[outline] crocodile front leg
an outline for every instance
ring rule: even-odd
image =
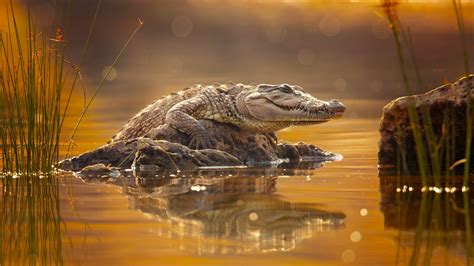
[[[166,114],[166,123],[172,127],[190,136],[191,140],[188,146],[195,149],[205,149],[212,148],[212,142],[205,129],[197,119],[207,118],[205,116],[207,107],[206,96],[197,96],[187,100],[173,106]]]

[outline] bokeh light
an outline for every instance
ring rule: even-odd
[[[350,240],[355,243],[360,242],[362,237],[361,233],[359,231],[355,231],[353,232],[352,232],[350,236]]]
[[[355,261],[356,256],[355,252],[351,249],[348,249],[344,251],[343,252],[341,255],[341,260],[345,263],[351,263]]]
[[[319,29],[322,34],[328,37],[332,37],[338,35],[341,29],[340,21],[334,16],[332,15],[327,15],[322,18],[322,19],[319,24]]]
[[[347,83],[344,78],[339,78],[335,80],[334,85],[335,89],[342,92],[346,90]]]
[[[258,220],[258,214],[254,212],[253,212],[249,214],[249,218],[251,221],[255,221]]]
[[[299,50],[297,56],[298,62],[303,65],[308,66],[313,64],[314,63],[315,55],[313,51],[313,50],[305,48]]]
[[[116,79],[118,75],[116,68],[110,66],[106,66],[105,68],[104,66],[102,73],[102,77],[106,79],[108,81],[112,81]],[[109,72],[110,70],[110,74]]]
[[[171,29],[173,33],[176,37],[183,38],[187,37],[188,36],[192,33],[193,29],[193,23],[189,17],[185,16],[178,16],[173,19],[173,20],[171,24]]]

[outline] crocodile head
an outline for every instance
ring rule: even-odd
[[[345,110],[345,106],[338,100],[323,101],[316,98],[306,92],[300,87],[286,84],[276,85],[261,84],[243,92],[237,99],[237,108],[243,115],[246,120],[254,121],[251,125],[255,127],[260,127],[256,131],[275,131],[289,126],[298,125],[307,125],[321,123],[337,118],[341,117]]]

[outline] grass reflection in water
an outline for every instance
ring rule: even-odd
[[[2,178],[2,183],[0,195],[0,202],[1,206],[0,213],[0,265],[59,265],[63,264],[62,253],[64,243],[62,237],[66,229],[61,219],[59,196],[59,179],[49,176],[42,178],[26,176],[22,176],[18,178]]]
[[[384,176],[380,181],[381,201],[381,210],[384,216],[384,224],[386,229],[393,229],[397,230],[396,242],[398,247],[396,261],[396,265],[403,265],[406,261],[411,265],[430,265],[434,263],[446,265],[456,264],[465,262],[463,258],[470,258],[466,238],[470,232],[466,228],[466,220],[473,221],[473,213],[464,210],[467,205],[469,209],[473,207],[474,200],[468,191],[472,186],[472,181],[469,187],[462,187],[463,177],[453,178],[452,184],[444,184],[440,187],[424,187],[413,182],[404,186],[397,185],[396,178]],[[443,254],[443,256],[433,256],[433,254]],[[471,216],[466,219],[466,215]]]

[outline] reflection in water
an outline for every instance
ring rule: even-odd
[[[9,178],[1,178],[2,182],[0,194],[0,202],[1,206],[0,211],[0,265],[59,265],[63,264],[62,252],[63,248],[62,235],[65,229],[62,223],[59,205],[59,194],[58,179],[50,176],[45,178],[31,177],[23,176],[15,179]]]
[[[382,177],[380,181],[381,202],[380,207],[384,217],[385,229],[395,229],[398,233],[396,239],[398,246],[397,263],[404,258],[412,265],[420,263],[427,265],[434,262],[448,264],[455,262],[462,263],[472,261],[472,252],[467,252],[472,245],[469,240],[472,234],[466,224],[474,225],[474,218],[472,210],[474,205],[474,198],[468,189],[463,193],[461,183],[454,180],[440,188],[423,189],[419,184],[414,184],[403,186],[397,184],[393,177]],[[433,253],[442,249],[446,252],[440,252],[445,256],[433,257]]]
[[[278,175],[308,174],[308,170],[285,170],[275,169],[203,170],[193,173],[181,173],[177,176],[148,174],[124,175],[116,177],[82,177],[88,182],[100,181],[120,185],[128,196],[132,207],[143,212],[149,217],[170,225],[168,227],[160,226],[156,234],[173,239],[191,238],[198,241],[182,241],[181,249],[190,250],[199,254],[218,254],[281,251],[291,250],[304,240],[313,236],[314,232],[336,229],[343,226],[345,214],[337,212],[331,212],[315,208],[315,204],[287,202],[275,194]]]

